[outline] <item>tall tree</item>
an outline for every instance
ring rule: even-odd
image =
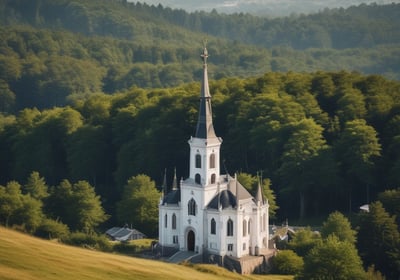
[[[40,200],[44,199],[45,198],[49,195],[48,192],[48,187],[46,184],[44,177],[40,177],[40,176],[39,172],[35,171],[33,171],[30,175],[27,180],[27,182],[23,187],[23,191],[28,194],[29,194],[34,198]]]
[[[313,185],[312,177],[316,176],[308,171],[308,163],[319,156],[327,147],[326,142],[322,135],[323,129],[320,125],[316,124],[313,119],[305,119],[293,124],[293,129],[289,139],[285,144],[282,160],[282,164],[279,170],[280,175],[282,179],[283,191],[289,194],[295,195],[299,197],[298,203],[299,207],[299,214],[300,218],[304,218],[306,211],[307,198],[309,198],[309,193],[315,188],[320,187]]]
[[[132,225],[136,228],[150,236],[155,236],[158,228],[158,205],[161,194],[156,188],[154,182],[146,175],[141,174],[130,178],[124,188],[122,199],[117,205],[117,215],[120,223]]]
[[[378,194],[378,201],[380,201],[385,209],[390,215],[394,215],[396,217],[396,221],[399,228],[400,230],[400,188],[396,189],[389,190],[386,190],[383,192]]]
[[[352,229],[351,225],[349,221],[342,213],[338,212],[334,212],[329,215],[327,220],[323,224],[321,231],[321,235],[324,239],[331,235],[335,235],[341,242],[345,241],[355,245],[356,237],[356,231]]]
[[[105,213],[101,205],[100,197],[95,192],[93,187],[87,181],[79,181],[72,185],[68,180],[64,180],[57,186],[52,188],[51,193],[48,199],[47,210],[52,216],[56,220],[60,219],[64,223],[68,225],[73,230],[84,231],[88,233],[93,232],[99,224],[105,221],[108,217]]]
[[[389,279],[398,279],[400,276],[400,234],[397,226],[395,222],[395,217],[388,214],[383,207],[381,202],[377,201],[369,205],[369,212],[361,213],[359,221],[359,228],[357,238],[357,246],[361,256],[366,266],[375,265],[375,268],[382,273]]]
[[[361,119],[357,119],[352,121],[347,122],[343,131],[335,146],[335,148],[341,167],[342,176],[347,180],[345,185],[349,203],[349,210],[351,210],[354,198],[352,192],[363,193],[366,195],[357,195],[363,199],[356,201],[358,203],[368,203],[370,195],[371,189],[374,185],[374,178],[373,174],[375,170],[375,159],[380,156],[381,146],[378,139],[377,133],[373,127],[367,124],[365,120]]]
[[[361,260],[354,245],[346,241],[341,241],[335,236],[329,236],[328,238],[314,247],[304,259],[304,270],[301,279],[330,279],[347,280],[351,279],[356,280],[365,278],[365,272],[363,269]]]
[[[17,213],[18,209],[19,209],[23,206],[22,198],[21,187],[19,183],[15,181],[11,181],[5,186],[0,186],[0,218],[6,227],[10,226],[9,225],[15,217]]]

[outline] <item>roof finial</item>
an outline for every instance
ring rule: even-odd
[[[203,42],[203,54],[202,52],[201,56],[203,59],[204,64],[206,64],[208,56],[209,56],[208,53],[206,45],[207,47],[207,39],[204,39]]]
[[[172,190],[177,190],[177,179],[176,172],[176,168],[175,166],[174,172],[174,176],[173,181]]]
[[[256,197],[256,201],[260,203],[260,205],[264,205],[265,203],[264,194],[263,196],[262,187],[262,171],[260,172],[261,174],[261,182],[260,180],[259,173],[257,170],[257,179],[258,183]]]

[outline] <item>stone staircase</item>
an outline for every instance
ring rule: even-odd
[[[171,256],[167,261],[173,263],[179,263],[183,261],[188,260],[198,254],[192,251],[178,251],[178,252]]]

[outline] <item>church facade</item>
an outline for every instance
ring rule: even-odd
[[[203,73],[200,97],[199,113],[195,135],[188,140],[190,148],[190,159],[189,178],[180,181],[180,188],[177,187],[176,175],[171,190],[167,193],[165,179],[164,184],[165,189],[159,205],[159,244],[163,247],[183,251],[192,251],[196,253],[212,255],[219,257],[230,256],[236,258],[241,258],[245,256],[257,256],[268,249],[269,235],[269,219],[268,212],[269,208],[268,201],[264,198],[260,185],[257,193],[254,197],[242,186],[235,176],[227,174],[221,174],[220,161],[220,148],[223,140],[215,134],[213,125],[211,101],[208,80],[207,63],[208,53],[205,47],[201,55],[203,63]]]

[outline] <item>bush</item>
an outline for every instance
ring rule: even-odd
[[[113,247],[113,251],[123,254],[129,255],[133,255],[138,253],[141,251],[142,247],[132,244],[128,242],[120,242],[122,243],[115,244]]]
[[[110,252],[112,248],[112,247],[109,241],[105,236],[101,235],[92,234],[88,234],[81,232],[75,232],[70,234],[67,238],[63,239],[62,242],[66,244],[76,246],[93,249],[103,251]]]
[[[49,239],[57,238],[58,239],[62,239],[66,238],[69,234],[69,230],[68,226],[60,222],[50,219],[43,219],[42,222],[36,230],[35,233],[36,236]]]
[[[303,269],[304,262],[303,261],[302,257],[298,256],[294,251],[290,250],[281,250],[283,251],[278,251],[278,254],[272,258],[272,260],[273,272],[277,274],[290,275],[295,275],[300,273]]]

